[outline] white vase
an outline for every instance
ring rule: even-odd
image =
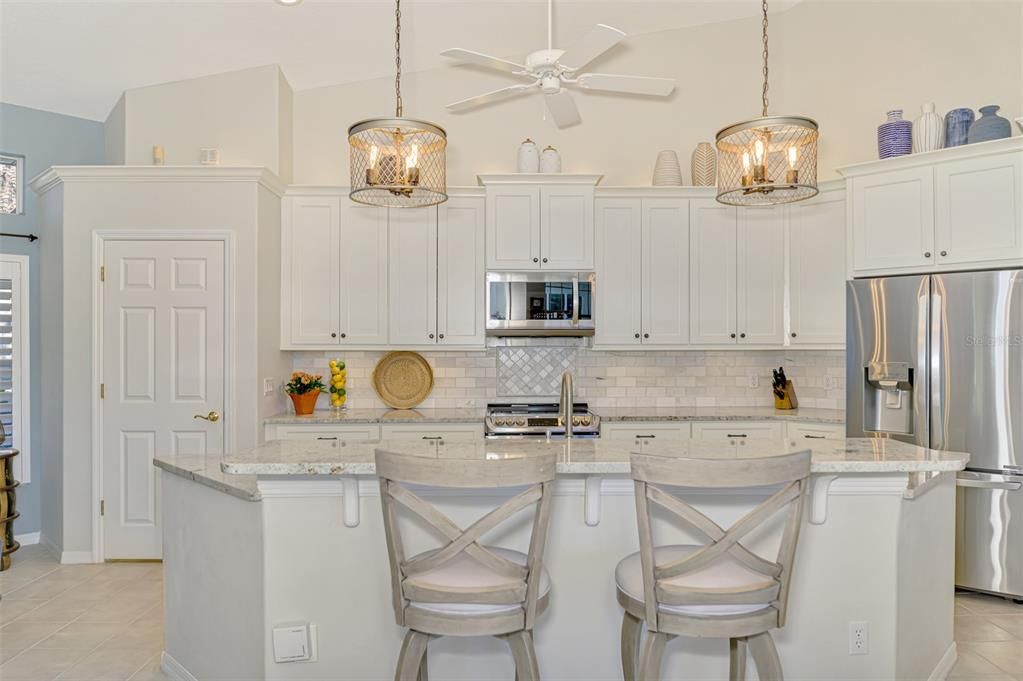
[[[547,146],[540,155],[540,173],[560,173],[562,168],[561,157],[559,152],[553,146]]]
[[[935,106],[932,102],[921,106],[922,111],[921,116],[914,122],[912,134],[913,152],[917,153],[937,150],[943,147],[944,135],[944,119],[935,112]]]
[[[692,183],[696,186],[713,186],[716,182],[716,155],[714,147],[710,143],[704,142],[700,142],[692,153],[691,162]]]
[[[676,151],[670,150],[659,151],[657,158],[653,174],[652,183],[655,186],[681,186],[683,182],[680,164]]]
[[[521,143],[518,153],[517,169],[519,173],[535,173],[539,172],[540,156],[537,146],[531,139],[528,138]]]

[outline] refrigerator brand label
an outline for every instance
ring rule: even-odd
[[[1004,335],[1000,336],[980,335],[966,335],[965,342],[968,347],[997,347],[1001,346],[1016,347],[1023,346],[1023,335]]]

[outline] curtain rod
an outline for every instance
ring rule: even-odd
[[[21,238],[28,239],[31,243],[40,238],[37,235],[33,234],[26,234],[10,233],[0,232],[0,236],[17,238]]]

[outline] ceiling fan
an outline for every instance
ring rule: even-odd
[[[449,104],[446,108],[456,112],[539,90],[545,96],[547,109],[558,128],[564,128],[580,123],[581,118],[574,99],[565,86],[575,86],[581,89],[626,94],[665,97],[671,94],[675,87],[674,79],[653,77],[592,73],[578,73],[582,68],[625,38],[626,34],[618,29],[599,23],[578,43],[568,50],[554,49],[552,45],[552,0],[548,0],[547,33],[547,48],[530,53],[522,64],[466,49],[454,48],[443,51],[442,55],[462,62],[507,72],[527,79],[531,82],[512,85]]]

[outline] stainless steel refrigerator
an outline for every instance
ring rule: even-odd
[[[888,437],[936,449],[964,451],[972,455],[967,470],[957,476],[956,581],[959,587],[1023,598],[1023,302],[1023,270],[994,271],[888,277],[850,281],[847,290],[847,432],[850,437]]]

